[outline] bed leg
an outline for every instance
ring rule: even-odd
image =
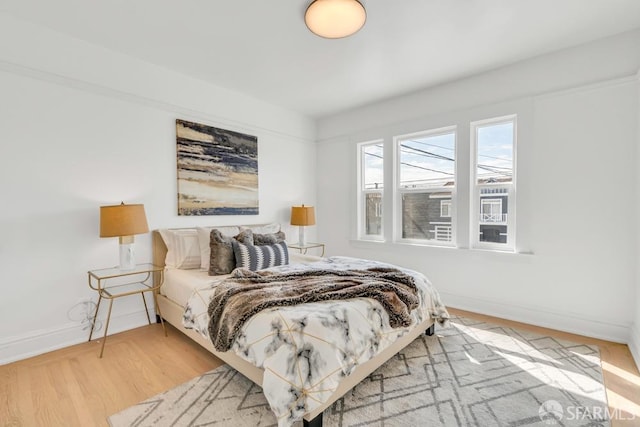
[[[432,324],[427,330],[426,328],[425,335],[429,336],[433,336],[435,332],[435,324]]]
[[[322,427],[323,423],[323,415],[321,412],[320,414],[310,421],[304,420],[303,418],[303,427]]]
[[[156,323],[161,323],[161,320],[159,315],[157,313],[156,315]]]

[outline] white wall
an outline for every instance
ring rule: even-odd
[[[333,253],[378,259],[417,269],[427,274],[450,306],[626,343],[636,311],[635,302],[637,246],[636,227],[638,94],[635,74],[640,67],[640,30],[579,47],[540,57],[454,83],[344,113],[319,121],[318,174],[318,233]],[[453,124],[459,125],[459,150],[469,150],[468,121],[514,113],[519,114],[518,165],[518,254],[383,243],[363,243],[354,240],[356,157],[355,143],[378,138],[390,142],[393,136]],[[390,225],[391,201],[387,198],[385,204],[385,225]],[[462,222],[459,229],[469,230]]]
[[[0,15],[0,156],[2,160],[0,200],[0,287],[0,364],[86,340],[89,334],[80,327],[78,308],[73,308],[80,298],[97,297],[88,287],[86,270],[118,265],[118,240],[98,238],[99,205],[119,203],[144,203],[150,228],[175,227],[214,224],[251,224],[278,221],[287,224],[291,204],[315,203],[315,125],[310,119],[255,99],[198,81],[141,61]],[[258,216],[177,217],[175,118],[197,121],[258,136],[260,211]],[[146,324],[139,297],[115,301],[110,333]],[[151,261],[150,234],[136,237],[137,261]]]

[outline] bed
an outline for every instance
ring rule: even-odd
[[[275,380],[287,381],[280,373],[262,360],[255,360],[255,352],[249,353],[239,338],[231,351],[218,351],[206,333],[207,314],[192,314],[198,305],[204,305],[215,288],[212,284],[230,275],[209,276],[208,272],[197,268],[185,269],[166,266],[168,248],[160,232],[156,230],[153,234],[153,260],[156,265],[165,266],[164,283],[156,297],[160,312],[163,318],[179,330],[258,385],[265,388],[265,394],[275,412],[280,426],[288,425],[301,415],[305,426],[322,427],[322,412],[385,362],[423,333],[433,334],[436,321],[444,323],[449,316],[434,290],[430,297],[420,297],[431,301],[428,315],[419,315],[417,310],[412,311],[413,320],[411,326],[394,330],[394,335],[384,335],[389,337],[371,357],[362,357],[362,362],[348,361],[349,368],[331,370],[331,377],[325,376],[328,386],[321,386],[320,394],[297,397],[306,403],[298,408],[291,409],[286,418],[275,410],[279,405],[270,400],[267,391]],[[292,250],[290,254],[290,265],[271,269],[295,272],[310,269],[345,268],[355,268],[371,265],[387,266],[385,264],[336,256],[328,259],[295,254]],[[290,307],[260,312],[266,318],[252,321],[256,328],[273,323],[275,317],[292,315],[286,310],[295,310]],[[364,298],[350,300],[349,304],[355,304],[352,309],[369,313],[376,303]],[[198,249],[205,250],[202,236],[212,229],[198,229],[200,236]],[[324,302],[305,305],[312,316],[322,305],[316,306],[312,304],[328,304]],[[268,231],[280,226],[270,225],[265,228],[254,226],[253,230]],[[193,236],[192,241],[192,265],[197,265]],[[349,328],[356,330],[358,326],[349,324]],[[193,229],[171,229],[175,232]],[[246,340],[245,330],[240,334]],[[206,306],[200,310],[207,311]],[[377,313],[382,318],[383,314]]]

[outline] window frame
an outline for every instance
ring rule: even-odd
[[[471,197],[470,204],[470,243],[472,248],[511,252],[515,251],[516,245],[516,207],[517,155],[517,136],[518,118],[516,114],[502,116],[470,122],[470,193]],[[510,183],[488,183],[478,184],[478,178],[477,174],[478,168],[478,129],[494,125],[502,125],[500,124],[513,123],[512,138],[512,178]],[[482,202],[481,192],[483,188],[505,188],[507,199],[506,243],[480,241],[481,211]]]
[[[378,139],[369,141],[363,142],[357,144],[357,156],[358,160],[357,177],[357,235],[359,240],[376,241],[385,241],[384,213],[384,203],[385,199],[384,182],[384,169],[386,161],[384,154],[384,139]],[[382,189],[365,189],[364,186],[365,161],[364,150],[366,146],[382,145],[383,176]],[[381,221],[380,234],[367,234],[366,201],[368,194],[375,194],[380,193],[381,205]]]
[[[458,181],[458,146],[459,142],[457,125],[452,125],[422,131],[399,135],[393,137],[393,170],[392,197],[394,206],[392,222],[393,226],[393,241],[399,243],[407,243],[434,246],[457,247],[457,237],[456,204]],[[454,177],[454,183],[453,187],[429,187],[413,189],[400,187],[401,179],[401,168],[399,164],[401,158],[400,151],[401,142],[408,139],[419,137],[429,137],[442,135],[453,134],[454,142],[454,165],[453,169]],[[406,238],[402,237],[403,233],[403,195],[414,193],[436,193],[439,192],[451,192],[450,202],[451,201],[450,213],[451,241],[446,241],[436,240],[436,232],[433,239]]]

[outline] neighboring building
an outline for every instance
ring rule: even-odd
[[[452,205],[451,192],[443,191],[427,192],[407,193],[403,194],[403,222],[402,238],[409,239],[424,239],[448,242],[452,241]],[[497,187],[480,189],[479,222],[480,241],[499,243],[506,243],[507,239],[508,207],[508,189]],[[492,178],[491,183],[499,181]]]
[[[367,235],[382,235],[382,192],[371,192],[366,195],[366,216],[365,214],[366,222],[365,227]]]
[[[507,239],[508,199],[508,193],[506,189],[498,188],[482,188],[480,196],[480,218],[479,223],[480,237],[480,241],[499,243],[506,243]]]
[[[443,241],[452,241],[451,208],[452,205],[450,192],[421,192],[419,193],[409,193],[403,194],[403,233],[402,238],[409,239],[425,239]]]

